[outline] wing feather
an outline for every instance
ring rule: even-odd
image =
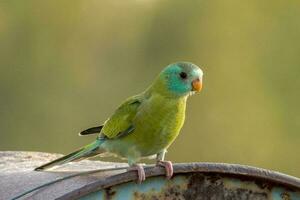
[[[137,95],[128,99],[118,107],[118,108],[115,112],[105,123],[103,128],[102,128],[100,137],[104,136],[110,139],[117,138],[121,137],[130,133],[133,132],[134,128],[133,120],[137,113],[142,102],[142,95]]]

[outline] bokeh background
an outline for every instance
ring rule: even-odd
[[[208,161],[246,164],[276,170],[300,177],[300,17],[300,0],[248,0],[244,1],[234,0],[195,1],[169,0],[130,0],[126,1],[112,0],[64,0],[26,1],[8,0],[0,2],[0,150],[18,150],[66,153],[92,141],[95,137],[78,137],[77,133],[82,129],[101,124],[125,98],[144,90],[165,65],[177,61],[191,61],[201,66],[204,71],[204,89],[202,93],[189,99],[186,122],[181,134],[169,150],[166,158],[178,162]]]

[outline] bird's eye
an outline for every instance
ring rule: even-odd
[[[187,74],[184,72],[182,72],[179,74],[182,79],[186,79],[187,78]]]

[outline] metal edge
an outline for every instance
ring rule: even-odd
[[[281,173],[265,169],[242,165],[235,164],[217,163],[179,163],[174,165],[174,174],[178,174],[198,172],[203,173],[215,173],[242,178],[254,179],[263,180],[284,186],[289,187],[300,190],[300,179],[298,178]],[[86,195],[90,193],[116,185],[136,180],[138,175],[133,171],[127,172],[115,175],[103,180],[103,179],[97,181],[86,185],[82,187],[72,191],[56,199],[61,200],[77,199]],[[145,168],[146,177],[151,177],[158,176],[166,174],[165,173],[164,169],[160,167],[151,167],[146,169]]]

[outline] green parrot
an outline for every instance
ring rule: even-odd
[[[188,96],[200,91],[202,88],[202,79],[203,73],[201,69],[193,63],[185,62],[178,62],[169,65],[165,68],[162,71],[150,86],[144,92],[129,98],[121,104],[109,119],[105,121],[102,126],[94,127],[81,132],[80,135],[99,134],[95,141],[88,145],[74,152],[34,169],[37,170],[43,170],[69,162],[99,155],[113,154],[127,159],[129,166],[128,170],[133,170],[137,171],[139,184],[146,179],[143,166],[137,162],[141,159],[156,156],[156,164],[165,168],[167,178],[171,178],[173,174],[172,162],[164,160],[165,154],[168,148],[177,137],[183,125],[185,118],[186,103]]]

